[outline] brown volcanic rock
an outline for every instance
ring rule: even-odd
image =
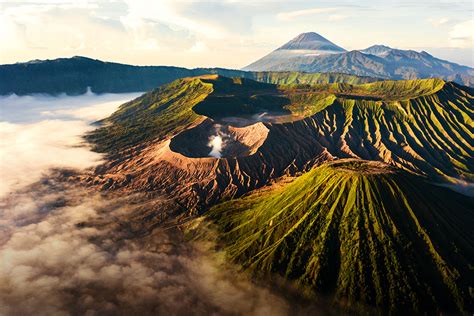
[[[105,171],[100,182],[104,189],[118,189],[136,192],[143,191],[171,196],[179,202],[183,208],[191,212],[199,210],[204,206],[210,205],[223,198],[229,198],[239,196],[249,191],[267,184],[273,180],[284,175],[293,175],[301,171],[306,170],[323,161],[334,158],[325,149],[316,142],[312,143],[302,139],[295,142],[290,146],[285,142],[281,141],[281,131],[277,130],[264,141],[260,136],[265,136],[268,131],[263,122],[244,128],[229,128],[242,143],[248,142],[248,156],[218,158],[208,157],[191,158],[172,150],[170,146],[173,140],[167,140],[155,143],[137,152],[129,158],[119,163],[112,163],[105,166]],[[131,181],[120,177],[125,171]],[[256,151],[259,142],[264,142]],[[108,185],[117,182],[116,186]]]
[[[222,150],[219,151],[221,157],[232,157],[247,156],[255,153],[266,139],[269,131],[267,127],[261,122],[243,127],[236,127],[229,125],[223,125],[214,123],[212,119],[207,119],[195,127],[187,130],[179,134],[172,138],[170,145],[170,149],[191,158],[206,157],[210,156],[211,146],[210,141],[217,136],[222,140]]]
[[[171,133],[122,152],[99,169],[98,176],[89,181],[107,190],[122,190],[145,193],[150,196],[166,196],[186,212],[200,212],[217,201],[240,196],[252,190],[266,185],[283,176],[292,176],[310,169],[324,161],[342,158],[352,158],[381,161],[440,182],[461,179],[471,181],[474,177],[474,166],[468,158],[474,156],[472,137],[472,106],[474,98],[471,89],[436,80],[389,82],[358,86],[336,85],[284,90],[275,91],[277,97],[268,98],[271,87],[265,85],[254,90],[245,91],[245,82],[230,82],[226,78],[220,85],[232,86],[226,91],[238,91],[239,98],[234,99],[214,85],[212,94],[217,96],[206,103],[212,105],[214,113],[221,110],[218,100],[220,94],[233,106],[232,111],[238,112],[238,102],[242,102],[242,108],[251,103],[251,110],[258,111],[258,97],[265,102],[272,100],[287,100],[281,104],[296,100],[305,106],[304,101],[328,88],[335,96],[331,104],[324,106],[317,105],[318,111],[309,117],[285,123],[275,123],[279,120],[254,123],[251,119],[246,127],[238,127],[224,124],[225,120],[208,118],[198,114],[192,123]],[[211,136],[221,133],[224,146],[221,152],[222,158],[207,157],[211,150],[209,143]],[[210,79],[205,83],[213,85],[212,81],[220,78]],[[173,110],[175,106],[169,105],[166,110]],[[375,101],[370,95],[379,95]],[[365,100],[364,91],[370,94]],[[291,93],[300,94],[292,98]],[[206,110],[201,103],[201,110]]]

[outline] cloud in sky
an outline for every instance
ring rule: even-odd
[[[242,67],[281,45],[301,32],[315,31],[349,49],[363,48],[375,44],[382,44],[402,48],[425,47],[474,47],[471,42],[457,40],[460,27],[451,30],[450,26],[472,19],[472,4],[468,1],[444,1],[439,3],[406,1],[375,2],[364,0],[355,5],[349,1],[277,1],[257,0],[253,1],[171,0],[150,1],[142,0],[92,1],[44,1],[0,2],[0,41],[10,43],[0,51],[0,64],[42,58],[53,58],[64,56],[83,55],[102,59],[135,64],[173,65],[189,67],[214,66],[237,68]],[[452,59],[467,59],[464,50],[450,52]]]
[[[331,15],[328,17],[328,21],[335,22],[344,20],[348,18],[349,17],[348,15],[338,14],[333,14],[335,15]]]
[[[473,48],[474,44],[474,19],[471,19],[455,24],[449,34],[450,36],[450,41],[451,47],[467,48]]]
[[[227,35],[227,31],[224,26],[214,22],[219,18],[213,19],[205,19],[199,18],[199,15],[193,17],[189,16],[183,12],[186,7],[179,2],[175,2],[167,0],[158,1],[151,5],[149,1],[143,0],[124,0],[128,7],[128,13],[120,20],[126,25],[128,25],[130,19],[135,20],[144,20],[160,22],[168,25],[172,28],[176,28],[183,29],[187,31],[192,31],[202,37],[213,39],[220,39]]]
[[[440,17],[442,18],[429,18],[428,21],[430,23],[435,27],[439,27],[444,25],[450,22],[450,19],[449,19],[445,17]]]
[[[289,21],[299,17],[315,15],[323,13],[333,12],[337,10],[336,8],[311,8],[309,9],[299,10],[279,13],[277,16],[278,19],[286,21]]]

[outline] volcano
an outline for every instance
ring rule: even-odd
[[[309,50],[316,54],[319,52],[319,54],[328,53],[332,53],[345,52],[346,50],[338,46],[322,36],[314,32],[309,32],[307,33],[303,33],[299,35],[278,49],[279,51],[286,50]]]
[[[309,170],[323,161],[345,158],[352,158],[381,161],[437,182],[452,183],[474,180],[473,148],[472,115],[473,93],[471,89],[437,79],[402,81],[385,81],[359,85],[341,84],[295,85],[273,85],[240,78],[229,78],[214,75],[181,79],[157,89],[125,104],[88,137],[96,146],[96,150],[113,154],[117,157],[107,167],[100,181],[109,183],[112,188],[121,187],[120,180],[127,173],[126,187],[135,190],[172,192],[180,197],[180,202],[187,210],[200,210],[222,198],[235,197],[267,184],[284,175],[292,175]],[[220,157],[211,156],[212,147],[209,141],[216,136],[221,136],[223,148]]]
[[[404,50],[392,48],[384,45],[374,45],[366,49],[347,51],[317,33],[311,32],[301,34],[279,48],[242,69],[248,71],[297,71],[313,73],[318,72],[332,72],[388,79],[411,79],[436,77],[451,81],[455,81],[463,85],[474,86],[474,68],[460,65],[444,60],[439,59],[424,51]]]
[[[140,193],[150,199],[158,199],[160,205],[129,216],[126,225],[144,233],[171,220],[179,221],[204,215],[216,222],[221,232],[221,239],[231,258],[256,275],[265,277],[278,274],[315,292],[333,296],[339,303],[360,304],[395,312],[447,311],[462,312],[472,309],[469,287],[473,279],[471,267],[474,246],[470,238],[474,220],[472,199],[432,184],[457,185],[474,182],[473,104],[474,92],[471,88],[438,79],[383,81],[361,84],[333,83],[276,85],[243,78],[227,78],[216,74],[181,79],[160,87],[124,104],[87,137],[97,151],[108,153],[108,161],[96,170],[96,174],[81,180],[105,191],[124,193]]]
[[[322,56],[326,55],[344,53],[346,50],[330,41],[322,36],[314,32],[310,32],[301,34],[269,54],[255,62],[245,67],[243,70],[257,71],[266,70],[289,70],[295,68],[300,63],[304,63],[318,56]]]

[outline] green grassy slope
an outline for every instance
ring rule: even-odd
[[[352,101],[357,100],[359,104],[375,105],[375,103],[370,101],[381,101],[376,105],[380,108],[390,107],[390,103],[417,98],[426,95],[431,95],[444,88],[445,82],[439,79],[423,79],[419,80],[389,81],[384,81],[362,84],[338,83],[306,84],[289,84],[279,85],[279,89],[285,96],[291,100],[290,104],[286,107],[295,114],[306,113],[305,117],[324,110],[327,106],[351,100]],[[334,102],[338,99],[341,102]],[[383,101],[385,104],[379,103]]]
[[[406,80],[394,81],[390,80],[361,84],[339,83],[329,83],[310,85],[295,85],[294,88],[302,88],[314,92],[324,92],[331,93],[342,96],[366,98],[370,97],[374,99],[393,100],[409,99],[426,95],[432,94],[442,89],[445,83],[443,80],[434,78],[435,79],[428,79]]]
[[[345,160],[325,164],[278,188],[261,190],[243,198],[229,201],[213,207],[208,214],[218,225],[229,256],[255,274],[266,275],[279,274],[321,293],[334,296],[336,300],[352,306],[360,302],[397,313],[406,312],[437,312],[441,311],[462,312],[473,311],[474,261],[474,244],[472,240],[474,223],[474,200],[428,184],[418,178],[377,163],[357,160]]]
[[[88,140],[95,144],[95,150],[102,152],[116,152],[142,143],[150,140],[161,139],[167,136],[176,134],[188,128],[201,117],[191,109],[197,104],[205,99],[213,90],[212,85],[197,79],[181,79],[145,94],[136,99],[124,104],[108,118],[102,121],[103,126],[98,128],[87,136]]]
[[[246,78],[266,83],[279,84],[277,85],[288,84],[314,84],[337,83],[362,84],[377,81],[378,79],[370,77],[364,77],[340,73],[315,73],[293,72],[249,72]]]
[[[474,110],[474,93],[471,89],[433,79],[425,80],[375,83],[336,90],[337,97],[335,102],[310,118],[308,124],[315,125],[318,134],[323,135],[317,139],[325,142],[330,152],[339,157],[357,157],[369,160],[382,160],[418,174],[423,174],[439,181],[450,181],[451,177],[464,179],[468,181],[474,180]],[[381,98],[377,101],[365,99],[362,89],[369,90],[368,95],[377,95]],[[358,97],[349,96],[348,91],[357,91]],[[339,91],[345,91],[341,95]]]

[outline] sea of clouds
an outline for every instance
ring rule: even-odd
[[[122,103],[133,98],[139,94],[115,94],[96,95],[89,93],[81,96],[0,96],[0,171],[2,180],[0,190],[0,315],[144,315],[148,314],[179,315],[239,314],[260,315],[285,315],[307,310],[290,303],[284,296],[267,288],[255,285],[248,277],[226,262],[223,254],[215,251],[212,242],[189,242],[164,230],[157,230],[148,235],[135,238],[123,238],[115,231],[114,220],[138,207],[129,203],[127,197],[112,199],[86,189],[77,184],[59,181],[53,176],[57,168],[78,169],[91,168],[104,160],[101,155],[91,152],[81,136],[92,128],[90,123],[111,113]],[[112,225],[88,225],[97,221],[108,222]]]
[[[91,151],[83,142],[82,135],[93,128],[90,123],[109,115],[121,104],[140,95],[136,93],[124,94],[111,94],[97,95],[88,93],[81,96],[59,96],[55,97],[42,95],[26,96],[11,95],[7,96],[0,96],[0,172],[2,180],[0,184],[0,197],[5,196],[10,192],[37,181],[51,168],[72,168],[83,169],[97,164],[101,161],[102,156]]]

